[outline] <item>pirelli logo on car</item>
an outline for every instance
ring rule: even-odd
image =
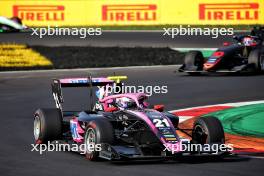
[[[202,20],[258,20],[259,18],[259,3],[213,3],[207,4],[199,4],[199,19]]]
[[[65,16],[64,12],[65,8],[63,5],[14,5],[13,8],[13,16],[17,16],[26,21],[64,21]]]
[[[127,21],[156,21],[157,19],[157,5],[155,4],[134,4],[132,5],[102,5],[102,20],[105,21],[113,21],[118,22],[118,21],[122,22]]]

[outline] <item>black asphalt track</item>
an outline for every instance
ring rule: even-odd
[[[104,30],[101,36],[88,36],[85,38],[80,38],[80,36],[64,36],[60,35],[56,36],[55,35],[51,36],[46,35],[41,38],[35,35],[30,35],[33,34],[29,32],[21,33],[0,33],[0,43],[15,43],[32,45],[53,46],[95,46],[108,47],[112,46],[129,47],[169,47],[176,48],[174,47],[182,48],[205,47],[211,48],[218,47],[222,46],[222,43],[226,41],[229,42],[233,42],[232,36],[222,36],[220,35],[216,38],[212,38],[212,36],[194,36],[196,35],[182,36],[178,35],[173,38],[167,35],[163,35],[164,31],[158,31],[154,32],[146,31],[137,32],[133,31],[114,31],[110,32]],[[239,35],[243,33],[235,33]]]
[[[102,76],[111,75],[114,73],[128,75],[129,79],[126,85],[161,85],[168,86],[168,93],[159,95],[155,94],[151,97],[151,102],[165,104],[168,110],[203,105],[233,102],[263,100],[264,96],[263,90],[264,86],[264,75],[250,76],[234,76],[230,75],[206,76],[201,76],[197,77],[187,76],[183,73],[174,73],[175,66],[168,66],[164,67],[132,68],[108,69],[98,69],[67,71],[21,72],[17,73],[13,72],[0,73],[0,110],[1,114],[0,123],[1,124],[0,131],[1,136],[0,149],[0,176],[7,176],[11,175],[16,176],[56,175],[71,176],[79,175],[96,176],[133,176],[137,175],[166,176],[174,175],[181,176],[193,176],[197,175],[206,176],[258,176],[263,175],[264,171],[263,165],[264,160],[239,156],[240,157],[231,157],[224,160],[218,161],[211,158],[188,158],[171,162],[162,162],[158,161],[150,162],[130,162],[112,163],[107,161],[103,162],[92,162],[88,161],[82,156],[76,153],[62,152],[48,152],[41,155],[37,152],[31,152],[31,143],[33,143],[33,114],[36,109],[40,107],[54,107],[50,86],[51,78],[86,76],[90,73],[94,76]],[[74,89],[70,88],[64,92],[67,109],[75,109],[79,107],[87,108],[88,94],[86,88],[78,89]]]

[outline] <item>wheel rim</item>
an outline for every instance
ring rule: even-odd
[[[205,132],[205,131],[200,125],[196,125],[194,131],[194,135],[195,133],[194,137],[197,142],[201,144],[205,144],[207,140],[207,136],[208,136]]]
[[[36,116],[34,120],[34,136],[35,140],[38,140],[39,139],[41,124],[40,125],[40,120],[39,116]]]
[[[89,146],[91,146],[95,147],[96,139],[95,130],[92,128],[88,128],[85,138],[86,140],[86,152],[89,154],[93,152],[94,151],[90,151],[89,149]]]

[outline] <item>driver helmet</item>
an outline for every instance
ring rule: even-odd
[[[124,108],[131,108],[135,103],[132,99],[125,97],[120,98],[116,99],[116,103],[117,103],[119,107]]]
[[[243,40],[243,44],[246,46],[250,46],[255,43],[255,40],[251,37],[245,37]]]

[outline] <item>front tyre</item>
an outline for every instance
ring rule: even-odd
[[[203,54],[199,51],[190,51],[185,55],[184,62],[184,63],[186,70],[197,71],[202,71],[203,69],[204,59]],[[190,75],[198,75],[201,73],[197,72],[189,72]]]
[[[62,117],[61,113],[59,109],[39,109],[35,112],[34,119],[34,134],[35,142],[39,144],[42,143],[46,143],[49,141],[60,139],[62,134]]]
[[[86,152],[85,154],[87,159],[91,161],[96,161],[100,159],[99,156],[99,151],[97,150],[98,148],[97,146],[103,144],[101,143],[113,144],[114,142],[114,131],[111,123],[105,119],[98,119],[89,122],[86,128],[84,138],[84,143],[86,147]]]
[[[200,144],[210,144],[214,143],[223,144],[225,143],[225,139],[224,132],[221,122],[215,117],[212,116],[208,117],[202,117],[196,120],[194,124],[192,135],[192,139],[193,143]]]

